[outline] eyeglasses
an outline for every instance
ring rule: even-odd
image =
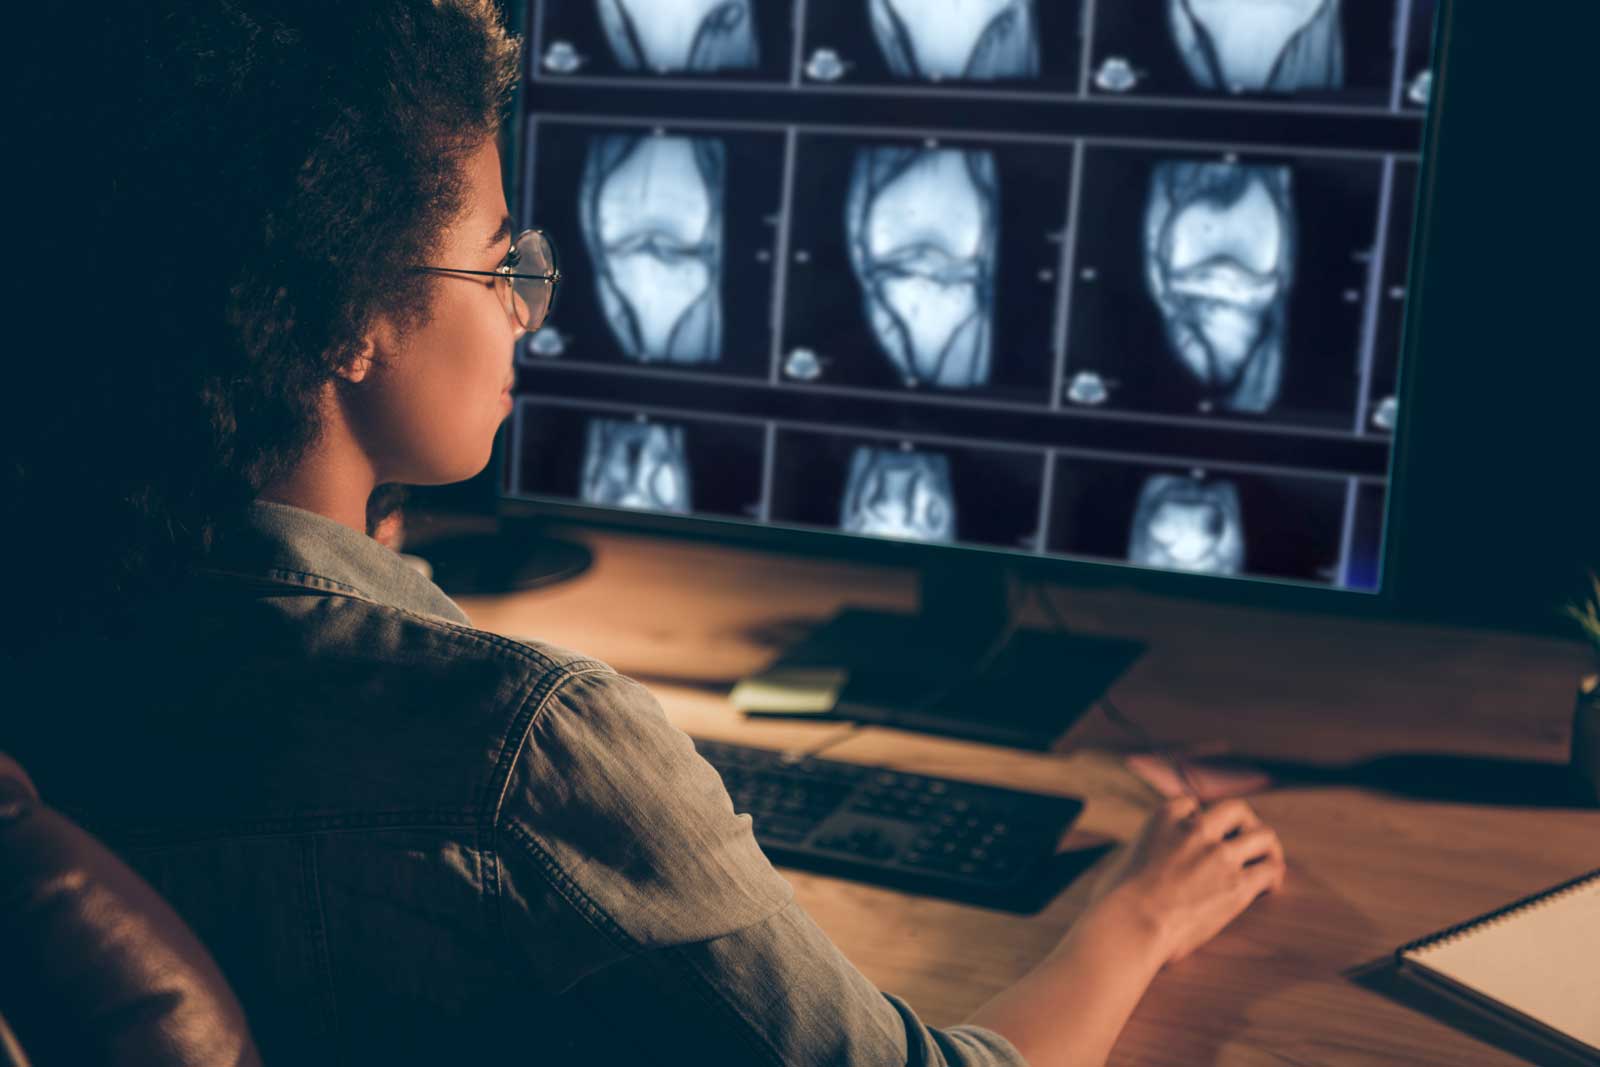
[[[538,329],[554,306],[557,286],[562,277],[553,246],[542,231],[530,228],[517,236],[504,262],[494,272],[427,266],[412,268],[424,272],[497,278],[503,281],[497,287],[508,314],[521,330],[530,332]]]

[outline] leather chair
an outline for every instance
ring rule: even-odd
[[[17,762],[0,753],[0,1067],[100,1067],[188,1067],[259,1067],[260,1061],[241,1008],[210,955],[187,926],[154,890],[96,839],[43,802]]]

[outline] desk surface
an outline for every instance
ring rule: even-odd
[[[1151,649],[1112,691],[1122,709],[1162,742],[1220,742],[1237,754],[1329,766],[1404,753],[1435,753],[1497,761],[1473,765],[1471,780],[1496,802],[1410,797],[1367,785],[1333,783],[1274,789],[1250,800],[1284,840],[1291,873],[1285,892],[1257,904],[1204,950],[1162,972],[1125,1030],[1110,1062],[1141,1065],[1510,1064],[1518,1059],[1357,984],[1349,975],[1409,940],[1600,865],[1600,812],[1529,805],[1518,784],[1539,781],[1528,761],[1564,763],[1576,680],[1588,662],[1579,644],[1535,637],[1281,614],[1110,591],[1060,592],[1057,598],[1074,628],[1146,639]],[[609,534],[592,538],[597,565],[581,578],[547,590],[460,601],[478,626],[579,648],[648,683],[676,724],[697,736],[779,748],[809,748],[832,741],[827,757],[1084,797],[1088,806],[1065,847],[1130,837],[1156,798],[1113,754],[1126,740],[1097,713],[1080,720],[1049,753],[1033,753],[883,729],[851,729],[836,723],[743,722],[724,698],[734,679],[765,664],[783,643],[846,603],[905,608],[914,597],[910,573]],[[1035,916],[1007,914],[786,870],[804,907],[871,981],[906,998],[933,1025],[955,1024],[1042,958],[1081,911],[1089,879],[1079,878]]]

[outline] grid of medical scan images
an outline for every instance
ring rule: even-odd
[[[1358,590],[1379,589],[1394,436],[1400,427],[1400,351],[1436,8],[1430,0],[534,0],[528,11],[529,64],[522,94],[518,211],[552,237],[567,277],[548,323],[521,341],[505,491],[513,497]]]

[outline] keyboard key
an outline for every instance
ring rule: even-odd
[[[816,823],[808,819],[787,818],[782,816],[768,816],[755,823],[754,828],[758,838],[768,838],[778,840],[796,842],[803,840],[814,828]]]

